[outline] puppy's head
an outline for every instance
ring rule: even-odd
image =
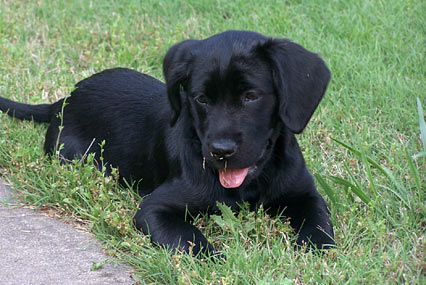
[[[217,170],[222,187],[235,188],[257,176],[265,163],[270,158],[275,143],[283,124],[294,133],[302,132],[325,92],[330,78],[330,72],[319,56],[308,51],[302,47],[285,39],[271,39],[256,33],[243,31],[228,31],[200,41],[190,40],[174,45],[165,56],[163,67],[172,114],[171,125],[175,124],[181,111],[181,88],[185,91],[190,116],[202,146],[202,154],[207,160],[209,166]]]

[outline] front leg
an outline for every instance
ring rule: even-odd
[[[302,245],[306,244],[309,246],[314,246],[319,249],[325,249],[333,247],[335,245],[333,228],[329,216],[329,212],[326,204],[323,198],[319,195],[314,188],[311,193],[291,199],[286,201],[286,208],[284,212],[284,215],[290,218],[290,224],[295,230],[298,235],[297,244]]]
[[[192,253],[196,255],[200,252],[209,253],[213,253],[214,249],[199,229],[185,221],[185,216],[187,211],[196,210],[197,205],[201,201],[196,201],[192,194],[181,189],[171,183],[165,183],[159,187],[146,197],[141,202],[135,217],[135,222],[136,228],[142,231],[143,233],[151,236],[151,240],[159,245],[167,247],[173,250],[180,250],[188,252],[192,249]]]

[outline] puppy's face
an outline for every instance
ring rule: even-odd
[[[163,69],[165,75],[169,100],[172,108],[172,118],[171,125],[174,125],[181,111],[181,87],[185,92],[188,109],[194,127],[202,146],[202,155],[206,160],[206,164],[217,171],[220,184],[226,188],[235,188],[247,183],[260,174],[262,169],[271,156],[275,142],[283,125],[295,133],[300,133],[306,125],[324,93],[330,78],[330,73],[322,60],[316,55],[285,39],[270,39],[256,33],[241,31],[228,31],[204,40],[188,40],[173,46],[168,52],[164,60]]]
[[[218,170],[219,180],[223,187],[234,188],[246,183],[257,175],[270,154],[279,120],[277,102],[270,66],[254,54],[248,53],[228,54],[224,52],[219,54],[215,53],[194,58],[191,75],[186,85],[186,89],[190,112],[194,126],[202,146],[202,154],[209,166]]]

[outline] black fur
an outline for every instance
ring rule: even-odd
[[[320,57],[285,39],[272,39],[253,32],[228,31],[203,40],[190,40],[174,45],[165,56],[163,68],[167,86],[152,77],[129,69],[119,68],[103,71],[79,82],[70,97],[49,105],[28,106],[0,97],[0,109],[15,117],[50,123],[46,136],[45,151],[52,154],[56,145],[60,122],[58,115],[64,108],[63,121],[64,128],[59,139],[65,145],[61,153],[66,160],[81,156],[88,151],[95,153],[95,159],[99,159],[100,151],[99,143],[105,139],[104,161],[119,169],[121,180],[136,182],[141,195],[145,196],[135,216],[135,225],[159,244],[188,251],[193,242],[193,252],[214,251],[213,247],[199,230],[184,218],[201,212],[214,213],[218,211],[216,203],[221,202],[238,211],[238,203],[248,202],[253,210],[261,205],[273,214],[284,212],[298,234],[298,245],[306,242],[319,248],[328,248],[334,244],[333,231],[326,204],[315,188],[314,181],[307,169],[294,134],[302,132],[325,92],[330,78],[330,72]],[[249,169],[248,174],[240,186],[230,189],[224,188],[219,181],[219,169]]]

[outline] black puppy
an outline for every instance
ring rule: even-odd
[[[163,68],[167,86],[151,77],[129,69],[119,68],[103,71],[78,83],[71,96],[52,104],[27,105],[0,98],[0,109],[17,118],[49,123],[44,149],[48,153],[54,152],[59,134],[59,143],[64,145],[61,154],[65,160],[79,157],[88,152],[95,152],[95,160],[100,158],[100,141],[105,141],[103,157],[110,166],[118,168],[121,179],[136,182],[143,199],[135,217],[135,226],[153,239],[158,244],[188,251],[192,244],[194,253],[215,251],[202,233],[184,218],[201,212],[214,213],[218,211],[216,203],[221,202],[237,210],[240,203],[248,202],[253,209],[261,205],[272,214],[285,213],[298,234],[297,244],[307,243],[320,248],[328,248],[334,244],[333,231],[326,204],[315,188],[313,179],[307,169],[294,134],[302,132],[325,92],[330,78],[330,72],[319,56],[288,40],[268,38],[257,33],[244,31],[228,31],[203,40],[188,40],[174,45],[165,56]],[[63,110],[62,122],[58,114]],[[59,132],[61,123],[65,127]]]

